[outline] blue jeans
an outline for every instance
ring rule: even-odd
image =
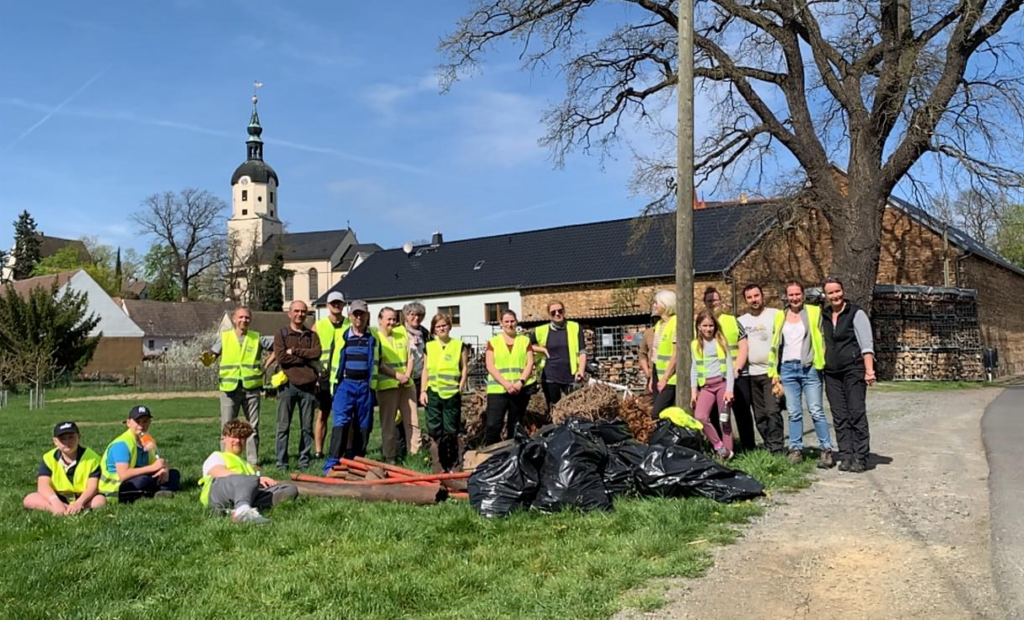
[[[782,362],[780,379],[784,389],[789,413],[789,437],[790,449],[802,450],[804,446],[802,438],[803,432],[803,415],[801,394],[806,399],[807,405],[821,450],[833,450],[828,424],[823,405],[823,392],[821,372],[811,366],[804,367],[800,360]]]

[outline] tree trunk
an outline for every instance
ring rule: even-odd
[[[847,299],[870,311],[874,287],[877,280],[880,251],[882,217],[886,203],[886,196],[874,187],[857,186],[851,173],[848,195],[830,210],[829,215],[833,253],[830,275],[842,280]]]

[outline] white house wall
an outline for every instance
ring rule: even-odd
[[[452,333],[454,337],[482,344],[496,333],[497,327],[486,322],[485,309],[486,304],[505,302],[510,309],[521,315],[521,297],[518,291],[508,290],[483,293],[412,299],[377,301],[367,300],[371,316],[371,324],[376,327],[378,313],[384,307],[388,306],[400,311],[405,304],[417,300],[426,307],[425,327],[429,328],[430,319],[438,312],[439,307],[459,306],[460,310],[460,325],[453,328]],[[326,308],[317,308],[317,318],[324,317],[327,313]]]
[[[64,286],[61,291],[65,290],[69,287],[76,292],[83,292],[87,294],[88,304],[88,312],[92,312],[99,318],[99,322],[89,335],[93,336],[102,335],[109,338],[128,337],[144,337],[143,331],[84,270],[78,270]]]

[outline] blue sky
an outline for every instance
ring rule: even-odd
[[[483,72],[441,96],[434,69],[442,60],[436,49],[438,39],[453,28],[465,5],[461,3],[316,3],[218,2],[60,3],[3,1],[0,19],[0,172],[0,247],[11,247],[12,222],[22,209],[30,210],[44,233],[67,237],[96,234],[106,243],[145,250],[151,240],[139,237],[127,218],[149,194],[188,187],[206,189],[229,202],[231,172],[243,161],[253,79],[263,81],[259,107],[266,142],[265,159],[281,176],[280,212],[290,231],[353,227],[361,240],[395,248],[407,240],[428,238],[435,228],[454,238],[635,215],[643,201],[629,195],[630,153],[602,162],[597,157],[573,156],[564,169],[554,170],[548,151],[537,145],[542,110],[562,95],[561,77],[523,74],[511,49],[489,55]]]

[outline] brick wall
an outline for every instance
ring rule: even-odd
[[[604,315],[609,314],[609,309],[623,303],[633,305],[636,309],[635,313],[643,313],[649,309],[655,293],[662,288],[674,289],[674,279],[649,279],[637,282],[635,287],[624,286],[620,283],[605,283],[560,287],[550,287],[526,290],[521,292],[522,312],[521,321],[542,320],[548,318],[547,306],[550,301],[557,299],[565,305],[569,317]],[[705,279],[694,281],[695,300],[700,300],[706,286],[713,285],[722,293],[724,299],[731,299],[728,285],[721,279]],[[622,314],[632,312],[628,310]]]
[[[977,289],[978,311],[983,347],[995,347],[999,352],[999,375],[1024,373],[1024,277],[1007,269],[972,255],[960,262],[960,286]]]

